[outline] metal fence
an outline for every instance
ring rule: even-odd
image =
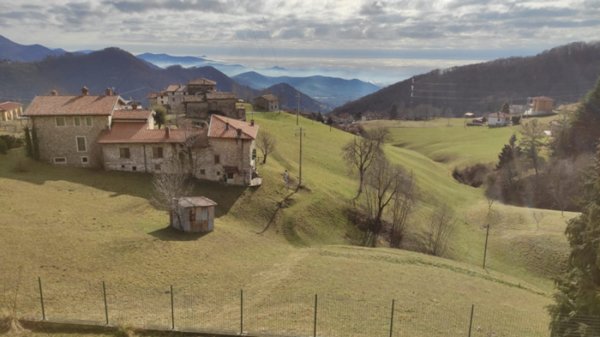
[[[145,287],[135,284],[122,283],[117,285],[103,282],[46,282],[41,278],[7,282],[0,277],[0,307],[14,309],[17,316],[28,319],[64,322],[84,322],[97,325],[126,326],[150,329],[206,332],[232,335],[285,336],[323,336],[416,337],[420,336],[435,337],[460,336],[469,337],[492,337],[551,336],[547,320],[534,320],[518,312],[500,312],[496,309],[476,305],[456,308],[441,314],[435,303],[401,303],[397,301],[361,300],[328,296],[324,294],[274,296],[270,292],[224,291],[216,289],[208,290],[195,289],[191,287]],[[590,319],[590,324],[600,324],[600,318]]]

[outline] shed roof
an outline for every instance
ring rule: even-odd
[[[207,207],[219,205],[216,202],[210,199],[203,196],[199,196],[197,197],[182,197],[178,199],[178,203],[179,207],[187,208],[190,207]]]
[[[208,133],[208,138],[218,138],[241,139],[251,140],[256,139],[258,131],[258,125],[252,125],[244,121],[213,114],[211,116]]]
[[[4,110],[7,111],[15,109],[20,107],[23,106],[19,103],[8,101],[6,102],[0,103],[0,111]]]
[[[274,101],[278,101],[278,97],[276,95],[270,94],[266,94],[261,96],[258,98],[262,98],[266,100],[271,102]]]
[[[176,129],[147,129],[147,124],[142,122],[138,123],[124,122],[114,122],[110,130],[103,131],[98,140],[98,143],[103,144],[118,144],[141,143],[183,143],[192,134],[186,130]]]
[[[86,115],[111,115],[116,108],[119,102],[124,102],[120,96],[97,96],[81,95],[79,96],[36,96],[23,114],[25,116],[37,116]]]

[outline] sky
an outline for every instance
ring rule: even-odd
[[[16,1],[0,0],[0,34],[22,44],[39,43],[50,47],[71,50],[98,49],[110,46],[116,46],[134,53],[149,52],[164,52],[175,55],[204,56],[256,67],[279,66],[291,71],[298,70],[352,75],[375,82],[394,82],[426,70],[453,66],[511,56],[528,56],[556,46],[576,41],[600,41],[600,0],[573,0],[569,1],[541,0],[437,0],[426,1],[404,0],[393,1],[377,0],[238,0],[30,0]]]

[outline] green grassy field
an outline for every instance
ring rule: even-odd
[[[550,303],[551,277],[557,273],[556,259],[564,258],[566,243],[562,235],[565,219],[558,212],[494,205],[495,220],[490,239],[488,270],[480,269],[487,204],[480,190],[456,183],[450,176],[450,162],[434,161],[423,142],[446,131],[446,126],[416,128],[412,147],[385,146],[390,158],[415,173],[421,193],[411,228],[414,237],[421,232],[430,212],[438,203],[447,203],[457,210],[459,224],[452,241],[448,260],[413,252],[383,248],[369,249],[353,246],[360,234],[346,220],[345,209],[357,186],[340,157],[341,147],[354,136],[302,118],[304,132],[303,180],[307,188],[294,194],[283,185],[282,174],[286,168],[296,178],[298,171],[298,135],[294,117],[283,113],[254,113],[260,131],[273,133],[277,140],[277,149],[259,169],[264,185],[255,190],[201,182],[196,191],[219,202],[214,232],[203,236],[187,236],[167,229],[168,215],[150,206],[152,176],[60,167],[25,161],[28,172],[15,171],[16,162],[24,161],[21,149],[11,150],[7,156],[0,156],[0,254],[0,280],[4,290],[0,300],[6,306],[19,283],[19,312],[26,316],[40,316],[36,276],[43,277],[48,317],[103,320],[99,286],[102,279],[108,284],[112,318],[120,322],[169,326],[169,285],[174,285],[180,327],[197,323],[217,329],[237,328],[239,289],[245,289],[248,332],[281,332],[308,335],[311,330],[312,294],[320,294],[323,335],[385,336],[391,299],[397,299],[397,336],[445,336],[447,332],[465,333],[471,303],[477,306],[476,320],[480,337],[491,331],[533,336],[546,334],[547,315],[544,307]],[[455,153],[458,163],[462,152],[457,134],[444,150],[438,145],[438,152]],[[534,211],[545,215],[538,225],[534,220]],[[278,210],[278,203],[288,196],[288,206]],[[499,150],[490,145],[488,152],[495,153]]]

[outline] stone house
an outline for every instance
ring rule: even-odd
[[[110,127],[114,111],[125,108],[125,101],[118,96],[113,95],[111,90],[107,90],[105,95],[99,96],[89,95],[88,89],[84,87],[80,96],[58,95],[54,90],[51,96],[36,96],[22,115],[30,118],[30,127],[35,130],[40,154],[40,160],[50,163],[86,167],[100,167],[102,163],[102,154],[101,147],[97,141],[103,131]]]
[[[274,111],[278,111],[280,110],[279,105],[279,101],[278,97],[272,94],[266,94],[255,98],[254,103],[255,109],[258,110],[262,110],[271,112]]]
[[[208,146],[195,149],[193,159],[193,171],[196,178],[217,181],[221,181],[229,184],[244,185],[260,185],[261,181],[256,172],[256,147],[255,142],[259,127],[252,122],[248,122],[217,115],[212,115],[207,129]]]
[[[6,121],[15,120],[21,117],[22,113],[23,113],[22,106],[20,103],[12,102],[8,101],[6,102],[0,103],[0,121]]]

